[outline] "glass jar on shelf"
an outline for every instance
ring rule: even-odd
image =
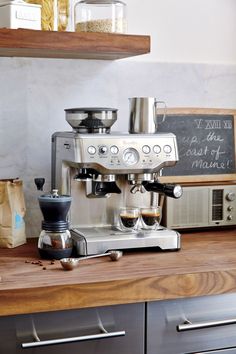
[[[75,3],[74,18],[75,32],[96,32],[119,33],[126,33],[127,29],[126,10],[126,5],[124,2],[117,0],[83,0]]]
[[[41,5],[41,26],[42,30],[49,31],[72,31],[73,29],[72,27],[71,4],[70,0],[25,0],[29,3]]]
[[[71,4],[70,0],[57,0],[57,30],[60,31],[73,31],[72,24],[72,17]]]

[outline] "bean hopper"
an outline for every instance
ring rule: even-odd
[[[65,110],[67,122],[73,127],[72,131],[54,133],[52,137],[52,189],[58,189],[60,194],[71,195],[72,199],[71,206],[69,213],[72,237],[75,243],[78,256],[102,253],[112,250],[149,248],[161,250],[178,250],[180,246],[180,236],[178,232],[161,227],[157,230],[140,230],[136,232],[121,232],[117,226],[117,209],[123,206],[145,207],[158,205],[160,194],[175,198],[181,197],[182,191],[179,185],[162,184],[159,181],[159,175],[162,168],[168,168],[175,165],[178,160],[178,153],[176,136],[170,132],[164,133],[148,133],[142,132],[133,134],[132,129],[127,133],[111,132],[111,127],[117,119],[117,108],[77,108]]]

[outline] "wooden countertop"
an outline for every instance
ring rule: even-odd
[[[0,249],[0,316],[18,314],[88,307],[168,299],[236,292],[236,229],[218,231],[195,232],[182,235],[182,247],[180,251],[172,252],[128,252],[117,262],[113,262],[106,259],[92,259],[82,263],[78,268],[72,271],[66,271],[61,268],[59,261],[52,264],[48,261],[43,261],[43,266],[30,263],[39,259],[35,240],[30,240],[27,244],[14,249]]]

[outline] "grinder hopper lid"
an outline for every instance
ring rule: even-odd
[[[57,190],[53,190],[51,194],[42,195],[38,199],[40,208],[44,218],[44,220],[41,227],[45,230],[57,231],[62,230],[66,230],[68,227],[67,214],[68,214],[72,199],[69,195],[58,195]]]
[[[111,126],[116,122],[117,118],[117,109],[113,108],[101,107],[82,107],[80,108],[75,108],[65,109],[66,115],[66,121],[71,125],[73,129],[79,132],[94,132],[102,130],[109,131]]]

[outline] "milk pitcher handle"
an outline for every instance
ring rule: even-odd
[[[158,123],[157,121],[158,117],[157,110],[161,107],[159,106],[158,108],[158,105],[162,105],[162,108],[164,111],[162,119],[163,120],[159,123],[163,123],[165,120],[167,111],[167,107],[165,102],[163,101],[161,101],[155,100],[155,109],[156,117],[156,121],[154,121],[154,122],[157,127]]]

